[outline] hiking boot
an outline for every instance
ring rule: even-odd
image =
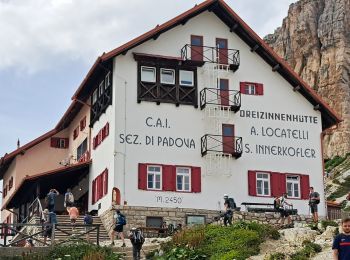
[[[121,247],[126,247],[126,244],[124,242]]]

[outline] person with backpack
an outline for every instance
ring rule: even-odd
[[[72,193],[70,188],[68,188],[66,194],[65,192],[64,201],[64,206],[68,212],[68,208],[73,206],[74,204],[74,195]]]
[[[84,225],[86,225],[85,229],[86,235],[86,239],[89,243],[90,241],[90,235],[89,231],[92,229],[93,219],[89,212],[87,211],[86,210],[85,215],[83,221],[84,221]]]
[[[55,202],[56,198],[59,194],[59,192],[55,189],[50,189],[50,190],[45,199],[47,204],[48,211],[50,212],[54,212],[55,210]]]
[[[318,221],[318,205],[320,202],[320,194],[317,192],[315,192],[313,187],[310,187],[309,201],[309,205],[314,222],[317,223]]]
[[[133,260],[140,260],[141,258],[141,254],[140,252],[142,248],[142,246],[145,241],[145,239],[140,229],[132,227],[130,231],[129,238],[133,248]]]
[[[112,241],[111,245],[113,246],[114,244],[115,232],[117,232],[117,234],[122,240],[122,247],[126,247],[124,238],[123,229],[124,225],[126,225],[126,219],[124,215],[119,211],[121,210],[116,210],[116,214],[114,215],[115,225],[112,232]]]
[[[280,211],[281,225],[284,225],[285,219],[286,217],[288,220],[288,226],[291,226],[291,219],[290,215],[288,211],[288,207],[290,207],[293,205],[287,202],[287,194],[285,193],[280,197],[277,196],[274,201],[274,207],[279,213]]]
[[[225,194],[224,197],[224,203],[225,211],[223,216],[224,218],[224,225],[226,226],[229,225],[227,224],[232,225],[232,221],[233,215],[234,203],[235,205],[233,198],[229,198],[227,194]]]

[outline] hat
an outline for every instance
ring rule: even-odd
[[[224,194],[224,198],[227,197],[229,196],[226,194]]]

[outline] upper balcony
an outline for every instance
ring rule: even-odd
[[[200,108],[203,109],[208,105],[222,109],[225,109],[230,110],[235,112],[235,113],[240,110],[241,104],[241,94],[239,91],[233,90],[224,89],[210,88],[204,88],[200,93]]]
[[[214,47],[200,45],[196,45],[186,44],[181,50],[181,58],[186,61],[189,60],[201,61],[209,63],[214,63],[218,64],[218,69],[222,68],[223,65],[229,66],[227,67],[234,72],[239,69],[240,61],[240,55],[239,50],[233,49]]]

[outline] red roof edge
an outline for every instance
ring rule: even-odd
[[[299,82],[301,86],[302,87],[319,103],[323,106],[324,106],[326,110],[333,115],[339,124],[342,120],[337,114],[326,102],[322,100],[314,90],[305,82],[301,78],[289,65],[286,61],[285,61],[264,41],[237,15],[231,8],[230,6],[226,4],[224,0],[218,0],[221,5],[236,19],[239,23],[250,35],[252,37],[270,54],[273,58],[277,60],[280,66],[281,66]]]

